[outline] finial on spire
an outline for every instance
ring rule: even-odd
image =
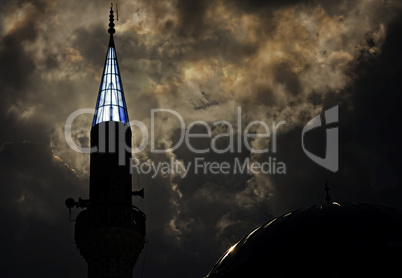
[[[330,204],[331,198],[329,194],[328,180],[325,184],[326,197],[325,199],[328,205]]]
[[[108,33],[112,35],[116,32],[115,31],[114,26],[115,26],[114,22],[113,7],[113,3],[111,3],[110,13],[109,18],[109,23],[108,27],[109,25]]]

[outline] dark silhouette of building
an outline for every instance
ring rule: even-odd
[[[122,84],[113,37],[115,31],[113,7],[111,7],[108,33],[110,37],[106,59],[91,131],[90,182],[90,200],[81,199],[77,202],[70,198],[65,201],[68,208],[77,207],[87,208],[80,212],[76,219],[75,230],[75,240],[78,248],[88,265],[88,277],[93,278],[131,278],[134,265],[144,245],[145,229],[145,216],[143,212],[132,205],[132,195],[143,195],[143,191],[132,192],[132,178],[130,169],[131,149],[131,132]]]
[[[330,202],[327,198],[327,203],[297,210],[274,219],[256,229],[225,252],[206,277],[211,278],[244,277],[400,277],[402,271],[400,266],[402,246],[402,212],[397,210],[377,205],[358,203],[342,203]]]

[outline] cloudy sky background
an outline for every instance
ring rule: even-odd
[[[287,165],[287,175],[202,175],[191,172],[183,180],[176,175],[140,176],[140,186],[146,189],[145,201],[133,200],[147,215],[147,246],[137,262],[134,274],[145,277],[203,277],[225,250],[247,233],[276,216],[298,208],[322,203],[325,197],[324,182],[329,180],[333,201],[370,202],[402,209],[400,128],[402,75],[401,3],[397,1],[360,0],[356,1],[242,1],[230,0],[184,1],[119,1],[119,20],[116,24],[115,41],[130,119],[141,121],[150,127],[151,108],[167,108],[177,111],[188,125],[197,119],[212,123],[221,120],[231,122],[237,133],[237,107],[241,107],[242,130],[250,121],[261,120],[271,126],[273,121],[287,121],[278,130],[278,152],[261,155],[251,154],[244,147],[241,153],[209,154],[197,155],[183,145],[172,154],[153,155],[148,148],[136,156],[143,161],[168,161],[171,157],[185,164],[201,156],[207,161],[230,162],[237,158],[263,162],[271,156]],[[64,201],[68,197],[88,197],[89,156],[71,150],[64,137],[64,123],[71,113],[80,108],[94,108],[109,38],[107,29],[110,1],[6,1],[0,6],[0,145],[0,210],[1,222],[0,277],[86,277],[86,265],[74,246],[73,223],[69,223]],[[339,172],[333,173],[315,164],[301,150],[301,131],[306,123],[321,112],[339,104]],[[180,136],[180,122],[173,117],[156,117],[155,144],[163,149],[173,146]],[[74,122],[72,136],[77,145],[88,146],[92,115],[83,115]],[[318,129],[305,136],[306,146],[313,152],[324,157],[325,129]],[[271,147],[269,139],[257,138],[250,143],[257,148]],[[194,141],[193,145],[200,148],[210,146],[210,139]],[[220,126],[214,126],[213,134],[229,132]],[[140,133],[135,129],[135,144],[141,142]],[[228,142],[223,138],[218,143],[224,148]],[[138,189],[137,175],[132,189]]]

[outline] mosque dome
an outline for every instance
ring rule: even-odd
[[[333,203],[318,205],[294,211],[274,219],[256,229],[226,251],[208,274],[206,278],[247,277],[388,277],[401,276],[402,242],[402,211],[378,205],[358,203]]]

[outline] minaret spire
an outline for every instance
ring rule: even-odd
[[[113,38],[115,31],[113,4],[111,4],[109,19],[109,27],[108,32],[110,36],[109,44],[100,87],[92,126],[94,126],[102,122],[112,121],[121,122],[128,125],[129,121],[127,110],[124,94],[123,86],[120,74],[115,46]]]

